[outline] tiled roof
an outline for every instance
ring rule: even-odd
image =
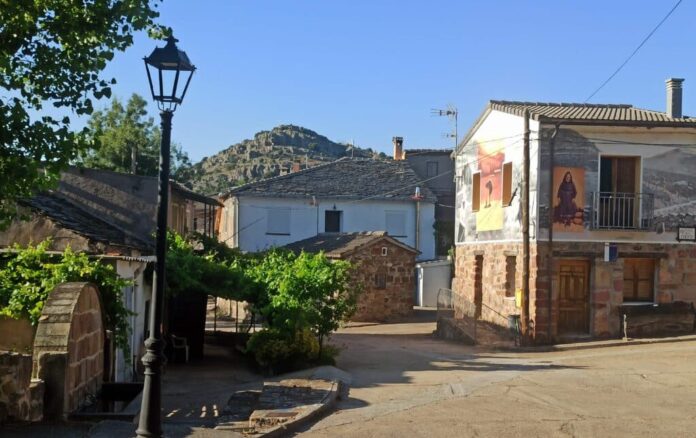
[[[696,126],[696,118],[685,117],[673,118],[662,112],[638,108],[624,104],[596,104],[574,103],[550,103],[491,100],[488,108],[522,116],[525,108],[529,110],[531,119],[542,121],[572,121],[629,123],[639,125]]]
[[[375,199],[380,200],[412,200],[416,186],[420,188],[421,200],[428,202],[435,202],[435,196],[420,179],[412,169],[407,161],[396,161],[342,158],[338,160],[285,175],[262,180],[234,188],[229,192],[227,196],[249,196],[295,198],[329,198],[359,200]]]
[[[407,158],[414,155],[426,155],[431,154],[435,155],[450,154],[452,153],[452,149],[407,149],[403,152],[405,152]]]
[[[36,212],[47,217],[61,226],[87,238],[92,241],[112,245],[144,250],[151,250],[154,242],[146,242],[106,222],[100,218],[85,211],[66,199],[52,193],[42,193],[21,202]]]
[[[340,258],[346,255],[354,252],[360,248],[377,242],[378,241],[386,240],[411,252],[418,253],[416,249],[404,244],[388,235],[385,231],[375,231],[373,232],[341,233],[331,233],[319,234],[313,237],[292,243],[285,246],[285,248],[297,253],[301,252],[316,253],[323,251],[326,256],[330,258]]]

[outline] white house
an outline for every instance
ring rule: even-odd
[[[345,158],[293,173],[248,184],[235,188],[223,196],[224,210],[221,218],[219,238],[230,246],[253,252],[286,245],[321,233],[375,231],[386,230],[389,235],[420,251],[419,260],[433,259],[435,255],[434,221],[436,197],[420,180],[407,161],[383,161]]]

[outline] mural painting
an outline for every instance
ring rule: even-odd
[[[503,144],[499,142],[482,142],[477,145],[477,152],[478,169],[480,173],[480,208],[476,216],[476,225],[477,231],[490,231],[502,229],[504,218],[502,202],[502,170],[505,157]]]
[[[554,231],[575,232],[580,232],[584,231],[584,200],[585,172],[584,168],[554,167],[553,180],[553,190],[555,191],[554,212],[554,220],[553,227]]]

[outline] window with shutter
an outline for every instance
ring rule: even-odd
[[[406,228],[406,213],[402,211],[385,211],[385,220],[386,230],[389,235],[395,237],[407,237]]]
[[[472,177],[472,211],[476,212],[480,210],[480,173],[475,173]]]
[[[266,235],[290,235],[290,208],[269,208],[267,211],[267,226]]]
[[[503,189],[502,200],[503,206],[509,206],[512,200],[512,172],[513,170],[512,163],[504,163],[503,168],[503,183],[502,185]]]

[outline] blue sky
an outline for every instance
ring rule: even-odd
[[[410,1],[309,1],[198,1],[166,0],[160,5],[161,23],[172,27],[180,45],[198,68],[185,101],[174,117],[173,137],[196,162],[260,131],[285,123],[299,124],[337,141],[354,141],[360,146],[390,152],[392,135],[404,136],[406,148],[440,148],[452,145],[443,135],[450,128],[446,119],[432,116],[429,110],[453,104],[459,108],[459,134],[468,129],[489,99],[582,102],[621,63],[673,5],[674,1]],[[595,103],[625,103],[664,111],[665,101],[664,80],[669,77],[685,77],[684,114],[696,114],[696,54],[692,45],[696,2],[686,0],[615,79],[591,100]],[[119,80],[113,92],[124,100],[134,92],[147,96],[147,84],[142,60],[158,43],[138,34],[135,45],[114,59],[105,73]]]

